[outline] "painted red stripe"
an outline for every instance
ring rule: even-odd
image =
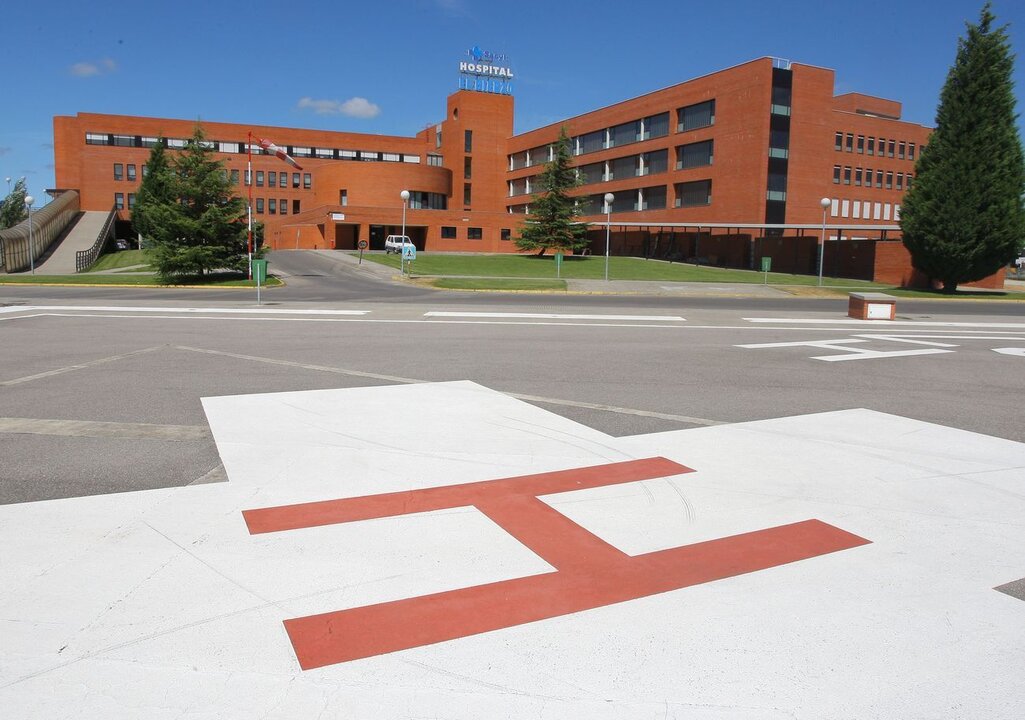
[[[537,496],[689,473],[694,470],[662,457],[644,459],[472,483],[358,497],[248,510],[242,512],[250,534],[275,532],[460,507],[489,502],[509,495],[524,495]]]
[[[863,545],[870,541],[816,520],[802,522],[651,553],[613,563],[510,580],[414,598],[287,620],[285,626],[301,667],[306,670],[478,634],[613,604],[768,568]]]

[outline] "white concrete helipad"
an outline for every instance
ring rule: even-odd
[[[1025,695],[1025,601],[993,589],[1025,577],[1025,445],[866,410],[845,411],[616,439],[470,382],[447,383],[209,398],[203,401],[229,483],[0,506],[0,717],[21,718],[582,718],[1017,718]]]

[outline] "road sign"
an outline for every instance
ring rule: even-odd
[[[772,258],[768,256],[763,256],[761,259],[761,270],[766,273],[771,271],[771,266]]]
[[[402,255],[403,259],[411,261],[416,259],[416,250],[415,246],[407,244],[403,245]]]
[[[368,243],[367,240],[359,240],[358,243],[358,249],[363,250],[364,250],[368,247]]]

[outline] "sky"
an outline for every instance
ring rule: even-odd
[[[173,3],[52,0],[48,3],[11,3],[0,16],[0,47],[5,61],[0,92],[0,179],[25,177],[37,207],[49,200],[44,190],[54,187],[52,117],[90,112],[217,121],[407,136],[444,119],[446,96],[458,88],[458,64],[474,46],[507,56],[514,72],[515,131],[519,133],[766,55],[836,70],[836,93],[860,92],[903,102],[905,120],[932,125],[940,90],[968,21],[978,21],[980,0],[865,0],[861,2],[732,0],[605,3],[596,0],[483,2],[467,0],[395,0],[385,3],[293,0],[289,3],[179,0]],[[1025,1],[993,0],[998,25],[1009,24],[1010,45],[1019,55],[1025,48]],[[1025,112],[1025,60],[1014,66],[1018,112]]]

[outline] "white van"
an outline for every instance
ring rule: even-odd
[[[415,246],[408,236],[398,235],[390,235],[386,237],[385,244],[385,250],[387,255],[393,252],[401,253],[404,246]]]

